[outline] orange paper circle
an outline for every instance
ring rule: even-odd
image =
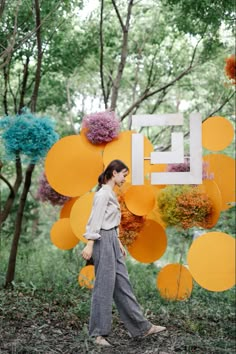
[[[230,207],[230,203],[235,202],[235,160],[228,156],[221,154],[211,154],[203,156],[203,160],[208,163],[208,168],[209,172],[214,174],[214,180],[218,186],[220,190],[222,199],[222,205],[221,210],[226,210]]]
[[[82,129],[80,132],[81,140],[86,147],[86,148],[90,149],[94,151],[103,151],[105,146],[106,146],[107,143],[97,144],[92,144],[88,139],[86,136],[86,129]]]
[[[190,248],[187,257],[190,272],[197,283],[204,288],[211,291],[223,291],[229,289],[234,286],[235,282],[235,239],[231,236],[225,233],[219,232],[209,232],[195,239]]]
[[[81,287],[85,287],[91,289],[93,288],[94,284],[95,274],[94,267],[93,265],[90,265],[83,267],[80,272],[78,276],[78,280],[79,284]]]
[[[47,179],[50,185],[59,193],[67,196],[74,197],[82,195],[93,188],[97,183],[97,179],[103,168],[103,164],[102,157],[100,153],[86,148],[82,141],[81,137],[77,135],[72,135],[61,139],[52,146],[47,155],[45,163],[45,171]]]
[[[213,205],[213,209],[210,218],[210,220],[208,220],[208,225],[203,225],[205,229],[206,228],[209,229],[216,225],[220,216],[221,209],[222,205],[222,200],[220,191],[216,183],[212,180],[204,180],[202,184],[197,186],[199,190],[207,195],[211,201]]]
[[[233,139],[234,135],[234,129],[232,124],[230,121],[223,117],[217,116],[212,117],[208,118],[203,122],[202,127],[202,143],[205,148],[209,150],[215,151],[219,151],[224,149],[229,145],[230,145]]]
[[[161,269],[157,277],[156,283],[162,297],[169,300],[184,300],[190,297],[192,292],[193,284],[193,280],[191,275],[189,271],[186,267],[182,265],[177,263],[178,264],[170,264]]]
[[[151,263],[159,259],[164,253],[166,249],[167,245],[167,239],[165,231],[163,227],[159,224],[153,220],[147,219],[143,227],[138,236],[134,241],[128,248],[128,250],[131,256],[138,261],[144,263]]]
[[[129,168],[130,172],[126,179],[127,181],[131,181],[132,158],[132,134],[136,133],[132,131],[126,131],[119,134],[118,138],[107,144],[104,149],[103,157],[104,165],[107,166],[111,161],[115,159],[119,159],[123,161]],[[144,137],[144,157],[149,157],[151,152],[153,151],[153,146],[149,140],[145,135]],[[144,161],[144,174],[148,173],[147,172],[147,167],[150,162]]]
[[[60,212],[60,218],[69,218],[71,210],[72,207],[78,198],[72,198],[66,202],[63,206]]]
[[[128,189],[124,195],[124,197],[125,203],[127,207],[133,214],[141,216],[146,215],[154,209],[156,200],[155,199],[155,193],[153,187],[150,185],[140,185],[136,186],[132,186]]]
[[[150,219],[155,221],[161,225],[165,230],[166,226],[163,220],[162,219],[160,214],[157,208],[156,208],[153,210],[148,214],[147,215],[147,219]]]
[[[87,240],[83,235],[86,231],[86,227],[89,217],[91,213],[94,196],[95,192],[90,192],[77,199],[77,200],[74,204],[71,210],[70,217],[70,221],[71,227],[74,233],[81,241],[86,242],[87,242]]]
[[[79,241],[77,237],[74,234],[71,229],[69,220],[68,218],[64,218],[59,220],[52,226],[50,234],[51,238],[51,242],[57,247],[63,250],[67,250],[71,249],[77,245]]]

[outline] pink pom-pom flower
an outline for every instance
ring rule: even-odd
[[[96,144],[108,143],[118,136],[120,129],[120,124],[118,119],[113,111],[107,111],[103,112],[93,113],[84,117],[82,123],[82,128],[85,129],[85,134],[87,138],[91,143]]]

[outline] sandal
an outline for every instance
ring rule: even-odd
[[[100,336],[98,336],[97,338],[96,336],[95,342],[97,345],[106,346],[111,346],[111,345],[104,337]]]
[[[148,332],[142,337],[147,337],[147,336],[159,333],[167,329],[165,328],[167,327],[160,326],[152,325]]]

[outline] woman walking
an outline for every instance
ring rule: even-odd
[[[104,172],[98,177],[98,189],[95,195],[91,214],[87,224],[86,231],[84,235],[88,242],[82,252],[83,259],[88,260],[93,257],[95,269],[95,281],[92,296],[89,330],[90,336],[95,337],[95,343],[109,347],[110,343],[104,338],[108,336],[111,330],[112,318],[112,306],[113,298],[122,321],[132,337],[142,336],[146,336],[160,332],[166,329],[165,327],[153,325],[144,317],[134,295],[129,279],[127,270],[123,259],[127,252],[119,239],[119,227],[121,216],[119,203],[113,190],[115,186],[120,186],[124,183],[129,171],[128,167],[120,160],[113,160],[106,168]]]

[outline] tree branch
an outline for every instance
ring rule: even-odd
[[[119,21],[123,32],[125,31],[125,26],[122,19],[116,4],[115,0],[112,0],[112,3],[114,8]]]
[[[23,74],[22,84],[21,86],[20,99],[18,111],[19,113],[24,106],[24,101],[26,90],[27,83],[28,79],[29,69],[29,61],[30,59],[28,55],[26,58],[25,64],[24,62],[23,67],[24,65]]]
[[[172,80],[168,83],[157,89],[152,91],[147,87],[142,95],[127,109],[121,117],[121,121],[134,110],[135,107],[139,105],[145,100],[150,97],[172,86],[178,81],[191,72],[194,67],[193,64],[196,53],[197,47],[199,43],[202,38],[198,41],[198,42],[194,49],[190,63],[188,67],[174,79]]]
[[[16,155],[15,163],[16,175],[16,179],[14,184],[13,187],[14,195],[11,191],[6,201],[3,211],[0,216],[0,226],[7,218],[11,210],[12,206],[14,202],[15,197],[18,191],[22,181],[22,169],[21,160],[19,155]]]
[[[0,3],[0,20],[2,16],[4,11],[5,5],[5,0],[1,0]]]
[[[54,14],[57,9],[60,5],[63,0],[59,0],[55,7],[41,20],[40,25],[35,27],[35,28],[22,38],[23,39],[16,44],[18,45],[15,45],[15,39],[16,35],[15,33],[14,39],[14,43],[12,43],[0,54],[0,58],[2,58],[9,57],[9,53],[11,54],[10,57],[15,50],[19,49],[22,45],[23,44],[36,33],[43,24],[47,21],[50,16]],[[6,65],[7,65],[10,59],[9,60],[7,59],[6,63],[5,61],[0,65],[0,69],[4,68],[2,67]],[[20,4],[21,1],[22,0],[18,0]],[[16,28],[15,26],[14,30]]]
[[[67,101],[68,115],[71,127],[71,128],[76,135],[78,133],[75,127],[72,116],[72,106],[71,101],[70,88],[69,79],[66,84]]]
[[[122,26],[123,36],[122,42],[121,57],[118,67],[118,69],[116,77],[112,88],[111,103],[111,110],[115,110],[117,105],[118,93],[121,80],[126,62],[128,51],[128,40],[129,26],[131,15],[132,8],[133,4],[133,0],[129,0],[129,1],[126,20],[126,25],[124,26],[125,25]],[[114,0],[112,0],[114,6],[116,6]],[[118,11],[117,16],[118,16],[119,12]]]
[[[107,108],[107,95],[105,90],[104,79],[103,63],[104,55],[104,51],[103,32],[103,18],[104,4],[104,0],[101,0],[100,19],[99,33],[100,41],[100,75],[102,92],[105,106],[106,110]]]
[[[15,193],[13,188],[7,179],[0,173],[0,179],[4,181],[7,186],[8,186],[10,190],[10,194],[9,197],[13,198],[15,197]]]
[[[43,53],[42,50],[41,31],[41,24],[40,11],[40,7],[39,0],[35,0],[35,16],[37,31],[36,31],[37,51],[37,66],[35,76],[35,82],[33,92],[31,98],[31,111],[34,112],[36,111],[36,106],[39,88],[41,77],[41,70]]]
[[[203,122],[209,118],[215,115],[215,113],[216,113],[222,109],[231,99],[235,94],[236,92],[234,92],[236,91],[232,92],[232,94],[227,97],[218,108],[211,112],[212,113],[207,114],[207,118],[204,119]]]
[[[8,94],[8,81],[9,71],[9,67],[8,69],[5,65],[3,68],[4,84],[3,102],[4,111],[5,115],[8,115],[8,102],[7,98]]]

